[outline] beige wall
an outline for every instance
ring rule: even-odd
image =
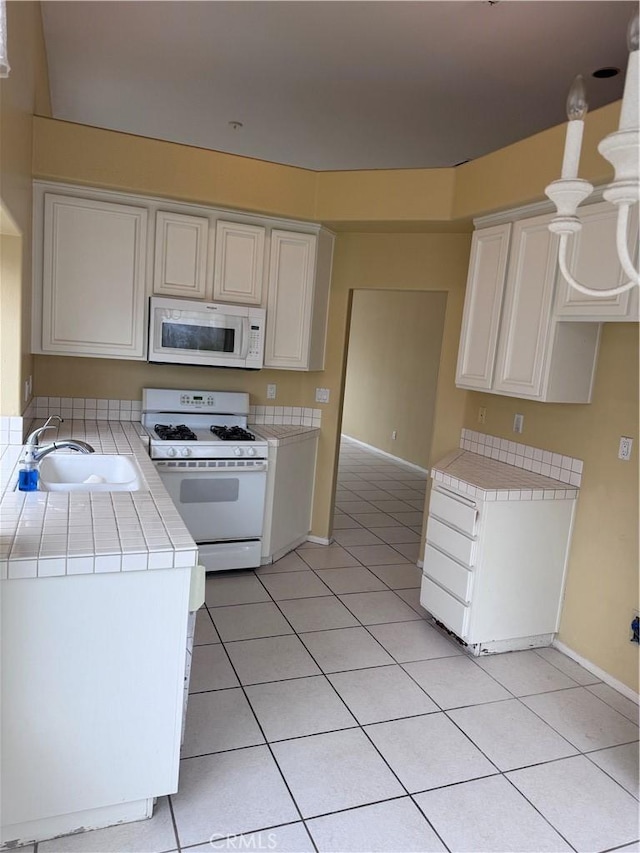
[[[604,324],[592,402],[588,405],[547,404],[479,393],[469,393],[465,416],[465,427],[584,459],[584,476],[578,502],[559,639],[634,689],[638,690],[638,648],[629,642],[629,625],[638,606],[638,412],[638,324]],[[626,463],[617,459],[619,438],[622,434],[634,438],[633,459]],[[512,431],[513,414],[524,413],[524,433],[516,438]],[[479,406],[487,408],[486,424],[477,424]]]
[[[30,352],[31,213],[32,139],[33,114],[38,111],[47,115],[50,111],[49,91],[39,2],[8,2],[7,9],[8,54],[11,67],[10,77],[0,80],[0,200],[12,223],[12,234],[20,233],[23,239],[13,236],[3,239],[0,261],[0,410],[3,415],[19,415],[24,408],[23,381],[33,372]]]
[[[352,300],[342,424],[342,432],[386,452],[424,468],[428,467],[446,300],[446,293],[355,290]]]
[[[466,393],[455,388],[454,377],[470,242],[469,234],[350,234],[339,234],[336,246],[331,294],[327,343],[328,353],[325,373],[329,386],[338,388],[338,395],[343,391],[350,298],[353,290],[436,291],[447,295],[435,405],[433,431],[428,459],[430,463],[457,444],[463,420]],[[332,503],[326,499],[333,495],[335,466],[340,427],[340,400],[337,396],[323,418],[323,432],[317,474],[317,498],[314,513],[323,524],[329,525]]]

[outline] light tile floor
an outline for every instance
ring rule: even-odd
[[[166,851],[263,850],[332,853],[340,851],[456,851],[460,853],[640,850],[638,822],[638,707],[553,648],[472,659],[459,646],[428,623],[419,602],[418,549],[426,478],[422,473],[346,440],[342,442],[333,545],[324,547],[308,543],[269,567],[208,577],[205,606],[198,616],[179,794],[161,799],[152,820],[39,843],[36,853],[100,853],[162,853]]]

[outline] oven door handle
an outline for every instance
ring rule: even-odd
[[[203,475],[211,475],[227,473],[245,474],[266,472],[268,468],[267,460],[257,462],[253,462],[248,466],[234,464],[228,465],[197,466],[192,467],[180,461],[168,460],[154,460],[156,467],[164,473],[179,474],[184,476]]]

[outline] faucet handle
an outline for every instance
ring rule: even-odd
[[[54,415],[49,417],[43,426],[31,432],[24,443],[30,446],[37,446],[39,441],[39,436],[45,431],[51,429],[58,429],[63,420],[60,416]],[[59,424],[50,424],[53,419],[59,420]]]

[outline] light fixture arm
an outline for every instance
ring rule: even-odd
[[[565,232],[560,234],[559,250],[558,255],[559,268],[563,276],[570,286],[584,295],[595,297],[613,297],[626,292],[634,287],[639,282],[632,280],[629,281],[624,284],[614,288],[602,289],[596,289],[588,287],[582,284],[575,279],[569,269],[567,263],[568,241],[571,233]],[[625,249],[626,251],[626,228],[624,233]],[[618,235],[620,232],[620,217],[618,223]],[[637,280],[637,274],[634,270],[634,274]]]
[[[559,268],[569,285],[583,294],[594,297],[614,297],[640,285],[640,276],[633,263],[628,245],[629,210],[640,200],[639,164],[640,160],[640,134],[638,113],[640,68],[638,13],[630,23],[628,32],[629,58],[619,128],[601,141],[597,149],[614,168],[614,181],[608,185],[603,194],[604,199],[617,207],[616,247],[621,267],[630,280],[616,288],[594,289],[580,284],[569,271],[567,261],[569,237],[580,230],[582,225],[577,214],[578,206],[593,192],[593,186],[578,177],[578,171],[584,119],[588,106],[583,78],[578,76],[571,87],[567,101],[568,123],[561,177],[549,185],[544,191],[557,208],[557,214],[549,224],[549,230],[559,235]]]

